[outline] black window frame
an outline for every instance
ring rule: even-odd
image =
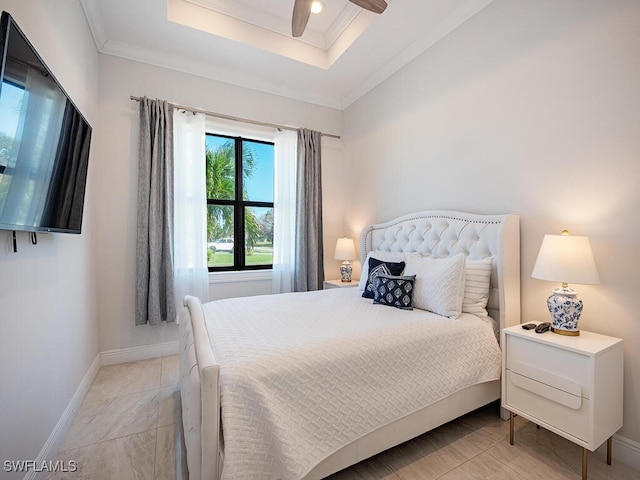
[[[205,132],[205,136],[213,136],[221,138],[226,138],[234,141],[235,169],[235,199],[231,200],[217,199],[213,199],[207,198],[207,209],[209,205],[224,206],[230,206],[234,207],[234,226],[233,230],[234,248],[234,265],[213,267],[208,265],[208,272],[268,270],[273,269],[273,264],[251,265],[246,265],[244,252],[245,248],[245,210],[249,207],[253,207],[274,208],[274,202],[269,202],[245,200],[242,198],[243,188],[243,172],[242,165],[243,153],[242,148],[243,142],[258,143],[275,146],[274,142],[266,141],[245,137],[220,134],[212,132]],[[236,248],[236,245],[241,245],[243,248]],[[205,169],[206,167],[206,157],[205,159]]]

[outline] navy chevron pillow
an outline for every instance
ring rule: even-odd
[[[370,256],[369,261],[369,272],[368,277],[362,297],[374,299],[374,291],[375,279],[379,274],[398,276],[402,274],[405,266],[405,262],[385,262]]]

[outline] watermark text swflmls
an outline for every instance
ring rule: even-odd
[[[5,460],[3,466],[5,472],[19,472],[24,473],[32,471],[35,472],[58,472],[63,473],[76,472],[78,468],[77,466],[77,462],[73,460],[67,461],[58,460],[54,461],[19,460]]]

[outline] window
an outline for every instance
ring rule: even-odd
[[[206,134],[207,242],[207,255],[209,271],[242,270],[271,268],[273,261],[273,207],[274,185],[274,143],[222,135]]]

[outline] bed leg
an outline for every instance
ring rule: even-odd
[[[499,413],[502,420],[509,420],[510,416],[510,411],[501,406],[500,405],[500,409]]]

